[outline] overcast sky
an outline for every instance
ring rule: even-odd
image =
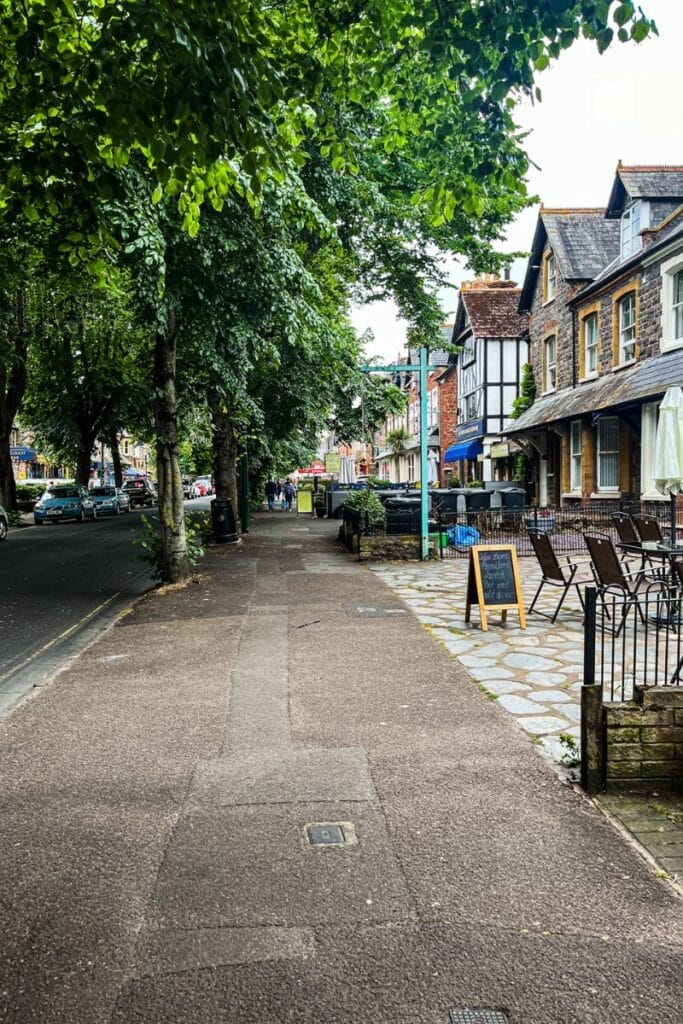
[[[543,94],[542,104],[522,104],[516,113],[519,125],[532,133],[525,142],[529,156],[540,169],[531,168],[527,187],[549,207],[600,207],[606,205],[619,157],[626,164],[683,164],[683,120],[680,115],[680,100],[683,93],[683,2],[679,0],[641,0],[644,11],[656,20],[660,34],[639,45],[614,43],[606,53],[599,56],[594,45],[582,39],[537,78]],[[391,303],[377,303],[353,309],[352,318],[358,332],[372,327],[376,340],[368,354],[394,360],[405,344],[405,328]],[[538,209],[537,204],[520,215],[509,227],[505,249],[528,251],[531,245]],[[442,307],[450,320],[457,301],[456,285],[472,276],[455,268],[452,273],[453,288],[441,293]],[[525,268],[522,262],[514,267],[514,276],[519,279]]]

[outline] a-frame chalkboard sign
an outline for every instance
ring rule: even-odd
[[[470,622],[471,605],[478,604],[480,612],[482,630],[488,631],[487,611],[501,611],[502,618],[505,622],[508,609],[517,609],[521,627],[526,628],[524,607],[516,548],[512,544],[498,546],[473,546],[470,550],[467,589],[465,622]]]

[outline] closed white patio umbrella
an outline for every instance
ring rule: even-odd
[[[430,449],[428,453],[428,483],[431,484],[437,483],[439,479],[439,472],[438,465],[439,457],[437,451]]]
[[[353,457],[343,456],[340,461],[339,484],[354,484],[356,480],[355,463]]]
[[[671,495],[671,543],[673,547],[676,542],[676,496],[683,491],[683,391],[679,385],[668,389],[660,405],[659,417],[655,440],[654,465],[653,477],[655,485],[661,493]]]

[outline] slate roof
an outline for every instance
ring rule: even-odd
[[[549,243],[554,253],[564,277],[569,280],[592,280],[619,251],[619,226],[604,220],[604,210],[588,211],[567,211],[541,210],[541,216],[545,224]]]
[[[547,240],[552,249],[563,277],[571,281],[591,281],[619,254],[620,240],[620,230],[618,222],[606,220],[604,209],[546,209],[541,206],[530,257],[521,293],[519,309],[523,312],[530,310],[534,290],[541,266],[542,254]]]
[[[618,256],[608,264],[598,276],[574,295],[570,301],[574,306],[586,301],[587,297],[611,279],[619,277],[638,267],[658,249],[683,236],[683,204],[671,214],[654,229],[646,229],[642,234],[647,237],[647,246],[623,261]]]
[[[683,349],[644,360],[627,369],[607,373],[596,380],[538,399],[521,417],[506,428],[505,434],[516,434],[547,424],[610,408],[617,414],[620,407],[626,407],[662,395],[673,382],[683,380]]]
[[[634,166],[628,167],[618,164],[614,181],[605,213],[606,218],[619,218],[627,199],[679,199],[683,202],[683,166]]]
[[[461,291],[461,298],[468,315],[473,334],[478,338],[515,338],[525,334],[527,327],[527,316],[518,312],[520,290],[513,281],[494,281],[482,287],[475,287]]]

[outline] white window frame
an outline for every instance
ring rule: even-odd
[[[683,336],[676,337],[675,321],[676,315],[676,307],[681,305],[674,302],[674,286],[677,275],[683,275],[683,253],[679,253],[661,264],[661,275],[662,279],[661,296],[662,309],[661,320],[661,337],[660,348],[661,352],[677,349],[683,347]]]
[[[678,269],[672,276],[671,328],[671,332],[672,340],[679,343],[683,342],[683,269]]]
[[[582,433],[583,429],[581,420],[573,420],[570,424],[570,491],[578,493],[582,493]]]
[[[543,342],[543,392],[548,393],[556,390],[557,374],[557,335],[553,334],[545,338]],[[551,363],[549,358],[549,354],[551,343],[552,345],[553,358]]]
[[[621,259],[625,259],[639,251],[642,247],[642,239],[640,235],[642,228],[646,226],[643,215],[644,211],[642,202],[638,200],[633,200],[626,205],[622,213],[620,227],[620,237]]]
[[[598,370],[599,330],[599,324],[598,313],[595,311],[586,315],[583,319],[584,345],[584,377],[587,378],[597,375]],[[589,346],[588,329],[589,323],[595,326],[595,332],[594,343]],[[595,365],[591,368],[589,354],[593,352]]]
[[[546,303],[551,301],[555,298],[557,290],[557,266],[555,257],[553,252],[549,251],[545,257],[544,274],[545,278],[544,282],[545,288],[544,302]]]
[[[431,432],[439,423],[439,390],[437,385],[428,392],[428,428]]]
[[[416,454],[412,453],[407,456],[407,477],[408,481],[416,481],[415,470],[416,472],[416,460],[415,455]]]
[[[637,300],[635,289],[623,295],[617,301],[618,331],[618,366],[629,365],[636,360]],[[627,322],[624,314],[627,304],[632,308],[632,317]],[[626,357],[627,347],[631,353],[630,358]]]
[[[596,450],[597,488],[599,492],[619,493],[619,451],[620,429],[618,417],[602,417],[598,420],[597,427]],[[608,423],[614,432],[612,438],[605,438],[604,433]],[[616,483],[605,483],[604,480],[616,477]],[[608,472],[610,467],[617,472]]]

